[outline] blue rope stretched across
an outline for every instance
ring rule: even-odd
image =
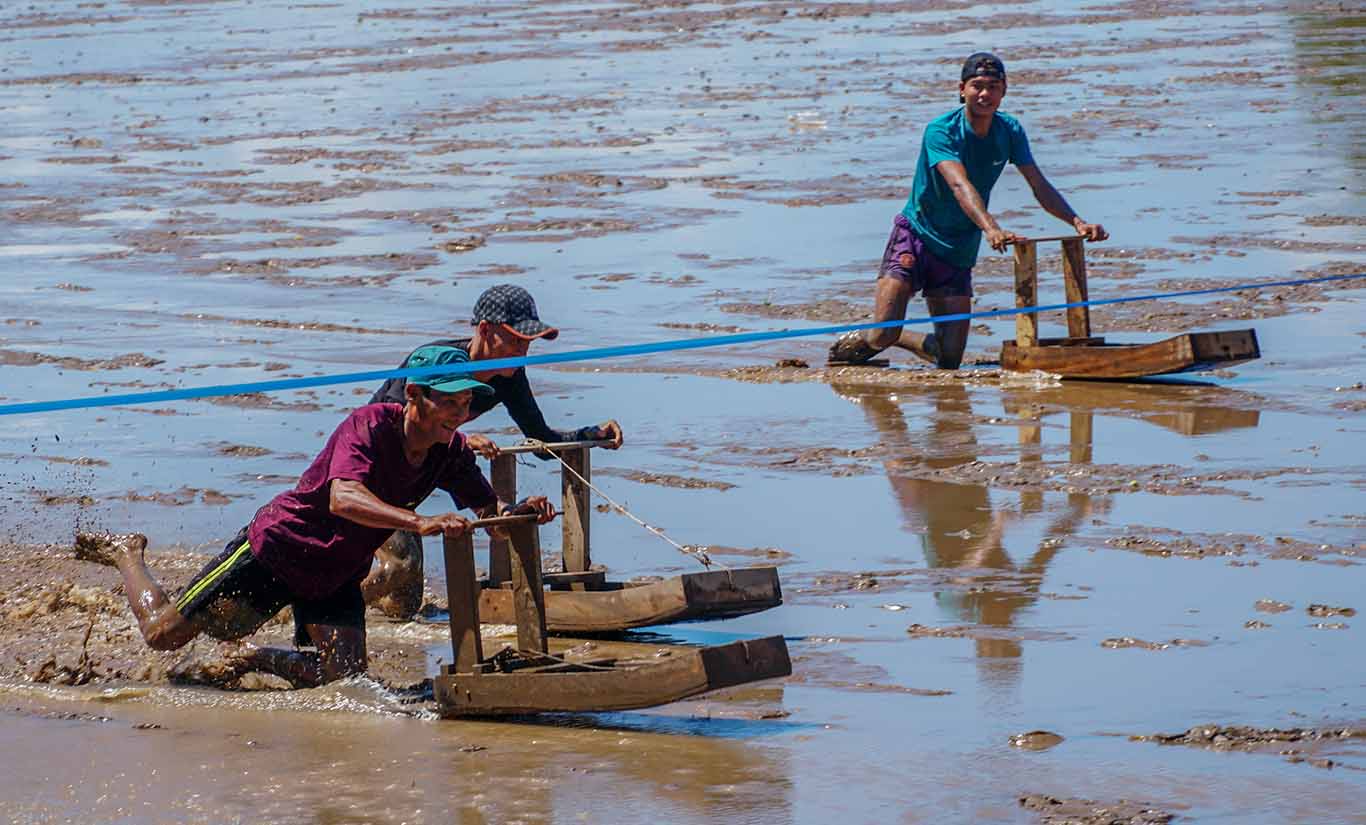
[[[559,353],[496,359],[417,368],[375,370],[320,376],[121,394],[0,405],[0,416],[16,415],[76,409],[164,402],[220,396],[302,389],[330,385],[374,382],[388,379],[465,373],[535,365],[597,360],[806,337],[834,335],[847,332],[921,324],[1001,317],[1022,314],[1259,289],[1317,284],[1366,278],[1366,273],[1350,274],[1248,284],[1037,306],[853,324],[732,334],[628,345],[582,349]]]

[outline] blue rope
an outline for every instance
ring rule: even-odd
[[[175,401],[208,397],[290,390],[331,385],[374,382],[389,379],[465,373],[546,364],[597,360],[806,337],[827,336],[848,332],[920,324],[991,318],[1031,313],[1278,287],[1286,287],[1351,280],[1366,277],[1366,273],[1258,283],[1076,302],[865,323],[723,335],[639,344],[575,350],[561,353],[505,358],[418,368],[375,370],[322,376],[244,383],[0,405],[0,416],[16,415],[76,409]]]

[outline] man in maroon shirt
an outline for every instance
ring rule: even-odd
[[[396,528],[426,535],[460,536],[470,529],[468,520],[453,512],[424,517],[412,511],[437,488],[447,491],[456,505],[484,517],[510,510],[497,499],[458,427],[468,419],[472,395],[492,390],[461,373],[410,378],[405,388],[405,404],[375,403],[356,409],[337,428],[294,488],[277,496],[258,511],[250,522],[173,602],[151,575],[143,559],[147,538],[140,534],[115,537],[77,535],[76,556],[117,566],[123,577],[128,601],[148,645],[159,650],[178,649],[201,633],[228,641],[253,633],[286,605],[292,605],[297,624],[317,653],[254,647],[239,657],[242,667],[278,673],[297,685],[316,685],[367,669],[362,581],[369,572],[375,552]],[[413,368],[468,362],[468,354],[456,347],[422,347],[408,362]],[[514,510],[535,513],[542,524],[554,517],[554,509],[544,497],[532,497]]]

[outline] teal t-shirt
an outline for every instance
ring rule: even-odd
[[[997,111],[986,138],[979,138],[972,130],[963,106],[929,122],[925,129],[910,198],[902,212],[930,251],[943,260],[955,266],[970,268],[975,265],[982,232],[962,210],[947,183],[935,167],[940,161],[951,160],[963,163],[968,177],[985,204],[989,204],[990,193],[1008,161],[1018,166],[1034,164],[1024,128],[1014,117]]]

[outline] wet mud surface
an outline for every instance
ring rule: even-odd
[[[1144,341],[1193,330],[1257,329],[1262,360],[1164,383],[1081,385],[999,371],[1000,342],[1016,336],[1012,317],[974,321],[964,370],[943,373],[892,350],[890,368],[825,367],[825,337],[532,369],[532,383],[553,427],[620,419],[628,448],[593,456],[597,482],[644,519],[727,565],[778,565],[786,603],[767,613],[607,639],[554,641],[565,656],[654,656],[672,646],[784,634],[795,676],[647,711],[506,724],[434,722],[426,683],[448,653],[439,545],[428,544],[426,611],[416,623],[369,618],[371,677],[309,692],[223,666],[231,649],[203,641],[170,655],[143,646],[113,571],[70,557],[74,529],[145,530],[154,572],[179,586],[274,493],[293,483],[337,421],[374,389],[363,384],[6,418],[0,432],[0,562],[0,716],[26,759],[0,785],[19,822],[164,811],[163,821],[551,821],[661,818],[669,821],[1354,822],[1362,793],[1361,561],[1365,548],[1361,283],[1259,288],[1258,283],[1365,271],[1360,15],[1339,3],[1124,2],[799,4],[439,5],[141,2],[107,6],[74,2],[0,8],[0,220],[0,400],[7,403],[386,369],[423,340],[467,334],[470,303],[492,283],[524,284],[563,334],[538,352],[870,320],[873,278],[891,218],[905,203],[922,125],[952,106],[961,57],[989,40],[1012,69],[1006,108],[1026,123],[1036,159],[1080,214],[1107,225],[1114,239],[1085,248],[1093,299],[1254,284],[1234,293],[1095,306],[1091,328],[1112,341]],[[659,579],[698,568],[608,508],[594,509],[594,559],[619,580]],[[1061,230],[1009,170],[990,201],[1004,228],[1037,237]],[[1012,259],[983,249],[974,274],[975,310],[1014,306]],[[1058,250],[1039,247],[1040,302],[1062,301]],[[522,467],[523,491],[559,495],[556,475]],[[515,430],[498,410],[465,428],[505,438]],[[1098,731],[1183,731],[1136,738],[1185,748],[1147,748]],[[171,792],[130,781],[127,764],[158,770]],[[286,644],[291,624],[282,615],[252,641]],[[559,530],[544,535],[547,569],[558,564]]]
[[[1102,803],[1087,799],[1073,798],[1061,798],[1040,794],[1033,794],[1019,798],[1019,803],[1023,809],[1036,813],[1038,817],[1037,821],[1046,825],[1166,825],[1176,820],[1176,815],[1144,803],[1121,800],[1109,803]]]
[[[1182,733],[1136,735],[1129,737],[1131,741],[1202,748],[1218,751],[1276,754],[1284,756],[1286,761],[1293,764],[1305,763],[1311,766],[1326,769],[1341,768],[1358,771],[1366,771],[1359,761],[1366,748],[1366,729],[1358,725],[1325,729],[1309,728],[1261,728],[1208,724],[1193,727]],[[1357,763],[1341,761],[1344,755]]]

